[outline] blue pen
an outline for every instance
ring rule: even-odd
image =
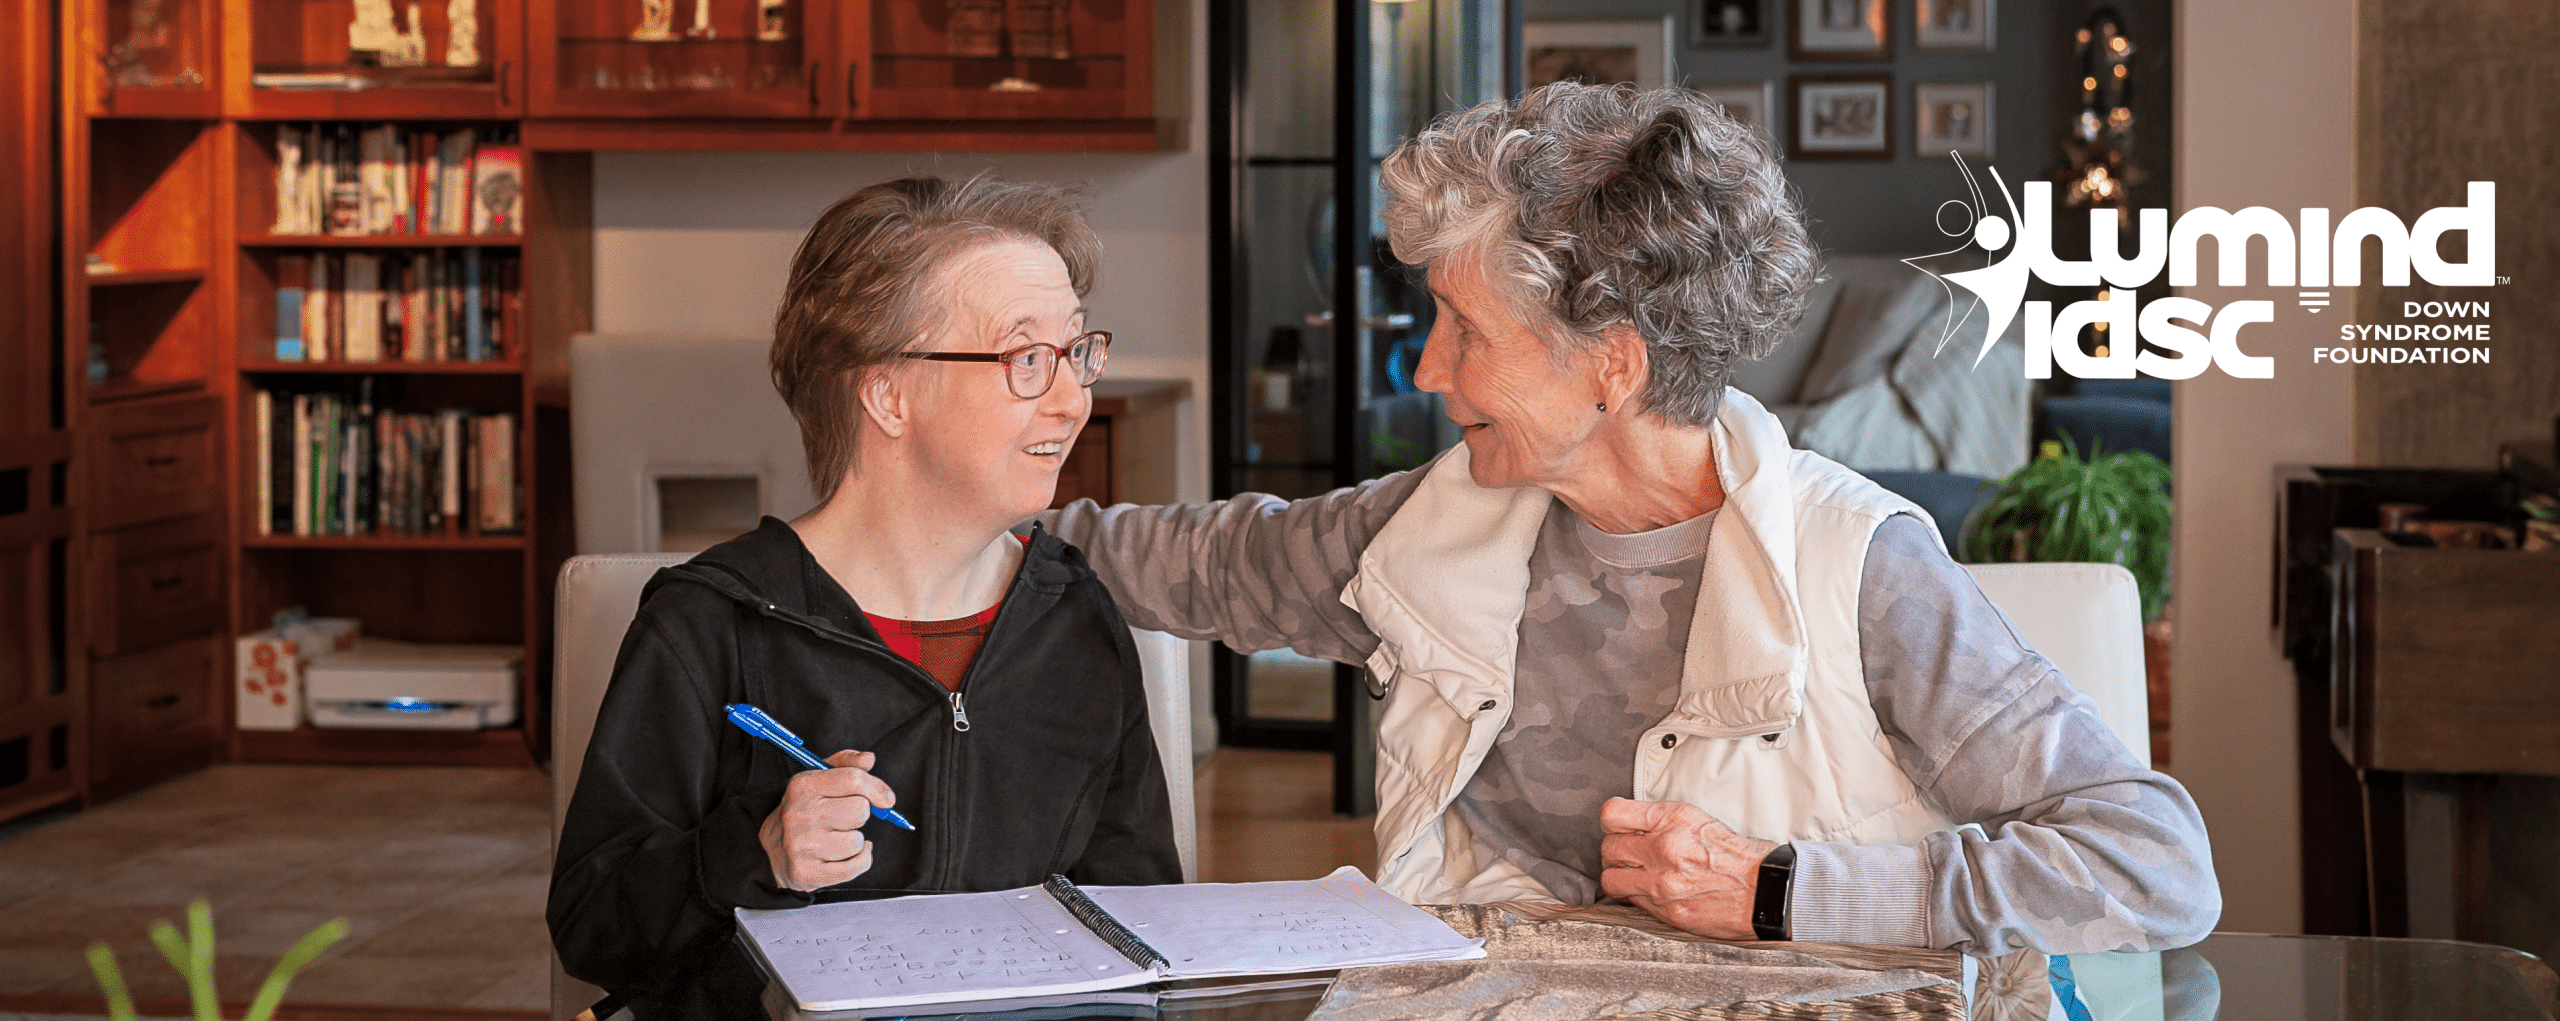
[[[806,750],[803,741],[755,706],[741,703],[726,705],[728,720],[752,736],[771,742],[808,769],[824,770],[830,768],[826,763]],[[912,832],[915,826],[895,810],[874,805],[869,810],[874,817]]]

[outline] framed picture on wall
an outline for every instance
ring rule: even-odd
[[[1887,75],[1866,76],[1794,76],[1789,79],[1793,110],[1793,129],[1789,134],[1789,156],[1794,159],[1890,159],[1891,81]]]
[[[1666,15],[1656,18],[1525,22],[1523,28],[1523,63],[1529,88],[1569,79],[1600,85],[1626,82],[1641,88],[1658,88],[1673,81],[1670,57],[1674,35],[1673,17]]]
[[[1689,44],[1694,47],[1754,47],[1767,45],[1770,40],[1770,22],[1778,0],[1692,0],[1689,4]]]
[[[1886,0],[1797,0],[1791,22],[1789,54],[1795,60],[1885,60],[1892,56]]]
[[[1916,0],[1914,42],[1919,48],[1988,50],[1994,47],[1993,27],[1996,0]]]
[[[1915,156],[1925,159],[1943,157],[1950,153],[1987,159],[1992,156],[1994,112],[1994,82],[1969,83],[1927,83],[1914,85],[1915,133]]]
[[[1774,87],[1769,81],[1761,82],[1692,86],[1693,90],[1721,106],[1725,112],[1748,125],[1757,128],[1774,142],[1779,137],[1772,124]]]

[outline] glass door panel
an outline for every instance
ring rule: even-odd
[[[834,116],[841,108],[828,80],[825,41],[833,37],[835,5],[829,0],[542,0],[531,5],[534,114],[642,118],[814,118]]]
[[[1297,499],[1418,466],[1457,439],[1435,396],[1413,387],[1412,370],[1430,325],[1431,303],[1418,274],[1395,263],[1383,237],[1376,169],[1388,151],[1442,113],[1501,95],[1506,65],[1499,48],[1509,11],[1501,0],[1280,0],[1223,0],[1212,8],[1214,268],[1216,316],[1214,482],[1220,496],[1253,491]],[[1241,656],[1221,649],[1215,667],[1223,744],[1330,749],[1336,754],[1336,809],[1351,814],[1369,811],[1370,701],[1360,670],[1273,651]]]
[[[81,7],[85,15],[75,52],[86,50],[86,57],[74,58],[90,78],[91,113],[104,116],[209,117],[218,114],[219,95],[215,88],[217,48],[213,43],[213,0],[96,0]]]
[[[1152,117],[1153,7],[1151,0],[877,0],[869,7],[867,45],[847,52],[868,53],[868,65],[848,69],[858,82],[855,116],[888,119],[1004,120],[1021,119],[1123,119]]]
[[[251,68],[233,109],[244,117],[486,118],[519,114],[523,100],[520,80],[522,11],[515,0],[432,0],[407,4],[387,0],[254,0],[232,6],[233,31],[247,34]]]

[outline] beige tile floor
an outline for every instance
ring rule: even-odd
[[[549,778],[534,770],[224,765],[189,775],[91,810],[0,828],[0,994],[96,995],[81,953],[91,940],[108,940],[137,996],[183,996],[185,991],[146,938],[151,920],[181,920],[187,900],[203,896],[214,905],[218,987],[226,998],[245,999],[292,941],[331,917],[347,918],[351,934],[293,983],[292,1001],[538,1011],[548,1009],[548,945],[542,915],[548,872]],[[1203,881],[1315,878],[1342,864],[1374,866],[1369,819],[1342,819],[1329,813],[1330,758],[1320,753],[1219,749],[1196,769]]]
[[[204,770],[87,811],[16,828],[0,851],[0,993],[96,995],[81,949],[96,939],[110,943],[136,996],[183,996],[183,986],[149,943],[146,927],[155,919],[181,920],[186,902],[202,896],[214,907],[217,986],[226,998],[245,999],[294,939],[332,917],[346,918],[350,933],[293,983],[294,1001],[543,1010],[548,1006],[547,936],[541,918],[548,872],[548,778],[533,769],[392,768],[226,765]]]

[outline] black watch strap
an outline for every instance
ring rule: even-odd
[[[1760,867],[1755,900],[1751,921],[1756,938],[1766,941],[1786,940],[1788,930],[1787,907],[1795,856],[1792,844],[1780,844],[1767,855]]]

